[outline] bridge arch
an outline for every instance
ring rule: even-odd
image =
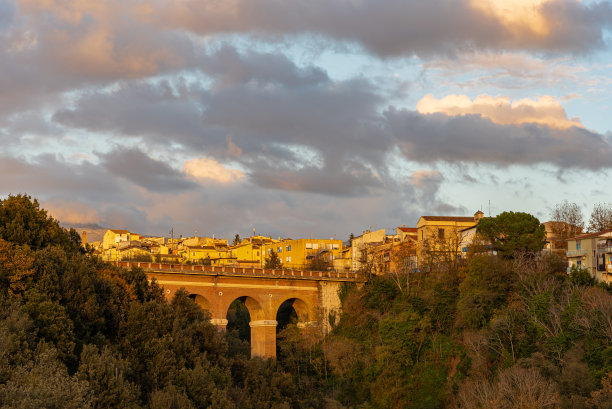
[[[211,304],[209,300],[201,294],[192,293],[188,296],[202,309],[207,310],[212,313],[211,308]]]
[[[232,301],[225,307],[226,317],[229,320],[230,307],[237,301],[243,303],[247,310],[249,315],[250,338],[251,350],[251,357],[257,356],[266,358],[275,356],[276,344],[276,320],[269,319],[268,315],[261,302],[254,297],[250,296],[241,296],[237,297],[233,297]]]
[[[300,327],[312,325],[316,324],[317,316],[317,312],[316,307],[309,304],[306,300],[296,297],[289,297],[291,298],[286,298],[277,305],[275,309],[276,313],[276,319],[280,327],[285,327],[289,322],[292,313],[294,310],[297,320],[297,325]]]

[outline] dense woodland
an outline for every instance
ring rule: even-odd
[[[143,271],[116,269],[83,251],[77,232],[63,230],[31,197],[19,195],[0,201],[0,408],[338,408],[612,408],[612,288],[593,283],[588,272],[576,270],[567,275],[565,259],[555,255],[505,254],[501,257],[472,253],[467,262],[408,275],[370,276],[362,289],[349,286],[342,288],[343,314],[329,319],[335,323],[332,333],[323,338],[289,323],[279,332],[278,360],[249,359],[247,312],[238,305],[230,312],[227,332],[219,332],[187,294],[179,292],[169,304],[155,282],[149,284]]]

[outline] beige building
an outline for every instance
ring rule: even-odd
[[[422,216],[417,223],[417,253],[419,266],[424,266],[432,263],[449,262],[454,262],[459,258],[462,253],[462,247],[476,231],[468,231],[465,235],[461,234],[463,230],[475,227],[478,222],[485,214],[478,210],[473,217],[441,216]]]
[[[612,230],[605,230],[599,232],[580,235],[568,240],[568,249],[566,254],[568,261],[568,269],[574,267],[588,269],[591,274],[597,281],[612,282]]]
[[[351,271],[357,271],[362,268],[362,264],[365,260],[367,258],[368,248],[378,245],[384,244],[387,237],[385,229],[373,231],[368,230],[364,231],[362,235],[353,238],[351,241],[352,252],[351,257],[352,258],[351,267]]]

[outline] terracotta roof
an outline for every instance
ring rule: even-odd
[[[398,227],[398,229],[404,232],[417,232],[417,228],[415,227]]]
[[[433,221],[446,221],[465,222],[473,222],[475,223],[474,217],[464,217],[444,216],[421,216],[421,218],[426,220]]]
[[[606,229],[608,230],[604,230],[597,232],[584,234],[576,236],[572,238],[567,239],[569,240],[582,239],[591,238],[595,238],[604,234],[612,232],[612,229]]]
[[[131,233],[127,230],[113,229],[108,229],[112,232],[115,233],[124,234],[129,233],[127,234]]]
[[[210,250],[215,250],[215,248],[214,246],[206,245],[185,245],[184,247],[191,249],[195,249]]]

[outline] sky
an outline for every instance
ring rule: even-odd
[[[66,224],[94,224],[154,235],[174,234],[225,237],[259,234],[288,237],[346,238],[367,229],[415,226],[421,215],[471,216],[480,208],[489,216],[505,211],[526,211],[546,222],[554,205],[566,199],[582,207],[586,219],[595,203],[610,201],[609,184],[612,174],[612,3],[608,1],[550,0],[223,0],[0,0],[0,197],[23,192],[36,198],[49,213]]]

